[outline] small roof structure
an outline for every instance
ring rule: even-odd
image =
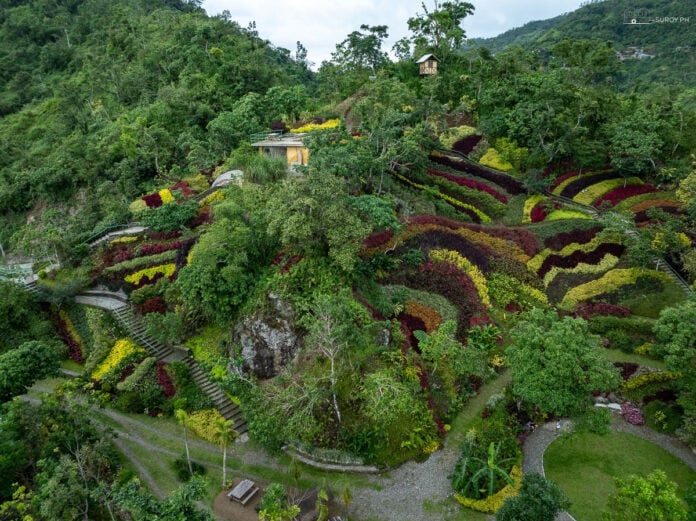
[[[419,64],[427,62],[428,60],[432,60],[439,61],[435,55],[431,54],[426,54],[416,61],[417,64]]]
[[[254,147],[281,147],[285,148],[290,147],[304,147],[303,141],[304,133],[288,133],[290,134],[276,135],[269,135],[265,138],[250,144]]]
[[[243,170],[232,170],[224,173],[217,177],[212,184],[212,187],[215,188],[228,185],[232,182],[236,182],[239,183],[243,177]]]

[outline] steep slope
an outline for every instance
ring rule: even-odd
[[[528,49],[551,49],[553,45],[566,38],[577,39],[595,39],[613,42],[616,51],[626,50],[630,47],[641,49],[655,58],[637,59],[628,59],[623,62],[624,81],[641,77],[645,81],[657,81],[668,83],[679,81],[690,84],[696,84],[696,68],[694,64],[694,53],[696,49],[696,3],[671,0],[595,0],[570,13],[546,20],[532,22],[506,32],[494,38],[474,40],[477,44],[498,52],[512,45],[519,45]]]

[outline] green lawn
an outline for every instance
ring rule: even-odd
[[[631,362],[661,370],[666,370],[666,364],[661,360],[657,360],[633,353],[626,353],[617,349],[603,349],[602,352],[610,362]]]
[[[601,510],[605,508],[608,496],[615,491],[613,476],[625,478],[633,474],[644,477],[657,468],[664,470],[670,479],[679,485],[678,492],[681,496],[696,478],[696,473],[678,459],[658,446],[630,434],[612,431],[608,435],[602,436],[586,433],[561,438],[550,445],[544,456],[544,464],[547,477],[559,484],[569,497],[573,506],[568,511],[579,521],[599,521]]]

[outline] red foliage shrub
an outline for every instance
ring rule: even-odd
[[[363,246],[366,248],[374,248],[379,246],[385,243],[393,237],[393,231],[390,229],[375,233],[367,238],[363,241]]]
[[[126,378],[134,373],[136,366],[135,364],[130,364],[124,368],[119,377],[118,382],[123,382]]]
[[[538,240],[534,234],[525,228],[519,227],[513,228],[475,224],[462,222],[439,216],[425,215],[419,215],[410,218],[409,224],[434,224],[444,226],[455,230],[461,228],[466,228],[473,231],[482,232],[494,237],[516,243],[527,255],[532,256],[536,254],[539,250],[539,245]]]
[[[158,383],[163,389],[165,398],[171,398],[176,392],[176,390],[169,375],[166,370],[166,363],[160,360],[156,362],[156,374]]]
[[[508,202],[507,197],[491,187],[478,181],[467,178],[457,176],[431,169],[427,169],[428,174],[435,176],[441,177],[457,184],[463,186],[476,190],[487,193],[494,197],[499,201],[505,204]]]
[[[457,251],[482,270],[486,274],[490,272],[490,258],[498,256],[497,253],[487,246],[475,243],[459,235],[442,230],[431,230],[416,236],[412,237],[408,239],[396,249],[397,254],[409,249],[419,248],[425,252],[428,252],[433,249],[445,249]]]
[[[197,215],[193,218],[189,224],[188,223],[189,228],[193,229],[203,224],[208,223],[213,221],[209,206],[205,206],[200,208]]]
[[[544,244],[547,248],[559,251],[564,247],[572,243],[585,244],[594,238],[598,232],[603,229],[599,227],[593,227],[588,229],[562,233],[548,238],[544,242]]]
[[[151,313],[157,313],[164,314],[167,310],[166,305],[162,297],[154,297],[147,300],[140,306],[140,312],[144,315]]]
[[[611,171],[590,175],[578,179],[570,183],[563,188],[561,195],[571,199],[590,186],[603,181],[618,178],[617,174]]]
[[[84,359],[80,345],[71,333],[62,317],[57,312],[52,312],[50,315],[55,329],[62,342],[68,347],[69,358],[78,363],[82,363]]]
[[[631,307],[615,305],[607,303],[601,303],[581,302],[576,305],[574,311],[574,315],[585,319],[589,319],[591,315],[595,314],[607,316],[612,316],[624,318],[630,316],[631,312]]]
[[[639,185],[631,185],[624,187],[618,187],[606,193],[596,201],[595,200],[594,206],[599,206],[603,203],[608,203],[612,206],[614,206],[626,198],[647,193],[652,193],[657,192],[657,189],[653,186],[649,184],[643,184]]]
[[[183,195],[185,200],[189,200],[189,198],[197,193],[197,191],[190,187],[187,181],[183,181],[183,180],[169,187],[170,191],[179,191]]]
[[[572,268],[576,266],[580,263],[592,264],[596,264],[608,253],[618,257],[623,253],[625,248],[623,245],[611,243],[605,243],[600,245],[594,250],[587,253],[580,250],[576,250],[570,256],[552,255],[548,256],[543,262],[537,274],[541,279],[552,267],[557,266],[563,268]]]
[[[573,177],[581,175],[581,171],[572,171],[564,174],[558,177],[553,181],[549,187],[549,190],[552,191],[564,181]]]
[[[481,140],[483,136],[474,134],[465,137],[455,142],[452,146],[452,150],[461,154],[466,155],[470,154],[471,152]]]
[[[430,156],[430,160],[434,162],[446,165],[457,170],[477,176],[490,181],[500,186],[508,193],[514,195],[526,193],[522,182],[504,173],[492,170],[465,160],[457,161],[447,157],[437,156]]]
[[[530,214],[531,222],[534,223],[541,222],[547,217],[545,207],[543,204],[539,204],[533,208]]]
[[[647,214],[648,210],[642,210],[644,211],[637,212],[634,217],[634,221],[637,223],[648,223],[650,220],[650,218]],[[673,206],[662,206],[656,205],[652,208],[659,208],[667,213],[674,214],[679,214],[679,209]]]
[[[156,232],[149,230],[146,233],[149,238],[153,240],[167,240],[177,238],[181,236],[182,232],[178,230],[170,232]]]
[[[178,249],[181,245],[181,241],[175,241],[171,243],[147,243],[140,246],[136,251],[136,256],[145,256],[157,254],[172,250]]]
[[[630,362],[614,362],[612,365],[620,370],[620,375],[623,380],[627,380],[639,369],[639,364]]]
[[[384,281],[388,284],[402,284],[409,287],[442,295],[449,300],[458,309],[458,320],[457,337],[463,342],[466,338],[466,334],[469,328],[471,317],[484,311],[479,299],[475,286],[465,273],[449,263],[428,261],[416,269],[404,269],[389,275]]]
[[[142,200],[147,204],[148,208],[157,208],[162,206],[163,202],[159,193],[160,192],[153,192],[155,193],[142,197]]]
[[[408,333],[407,344],[420,354],[421,351],[418,345],[418,341],[413,332],[417,330],[426,332],[426,326],[424,322],[421,318],[405,313],[399,313],[398,319],[402,325],[401,329],[404,334]]]

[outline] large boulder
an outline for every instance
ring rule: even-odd
[[[289,363],[293,360],[300,346],[300,339],[296,329],[294,312],[288,303],[275,294],[268,294],[269,307],[255,314],[246,317],[235,327],[234,334],[235,343],[242,346],[242,355],[246,367],[254,372],[256,376],[263,379],[270,378],[276,375]]]

